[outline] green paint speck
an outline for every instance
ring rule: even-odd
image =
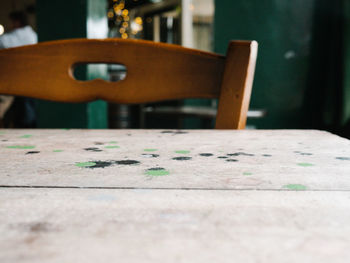
[[[176,151],[175,152],[175,153],[180,154],[188,154],[191,152],[187,150],[178,150]]]
[[[54,152],[63,152],[63,150],[57,149],[55,150],[52,151]]]
[[[5,148],[12,149],[33,149],[36,147],[34,146],[28,146],[30,145],[24,146],[20,145],[16,145],[14,146],[8,146]]]
[[[119,146],[105,146],[106,149],[112,149],[121,148]]]
[[[283,186],[283,188],[286,188],[290,190],[297,190],[301,191],[302,190],[306,190],[307,188],[306,186],[298,184],[291,184]]]
[[[145,152],[153,152],[157,151],[157,149],[144,149]]]
[[[4,135],[6,133],[2,131],[1,130],[0,135]]]
[[[253,174],[249,172],[248,172],[244,172],[243,175],[245,176],[249,176]]]
[[[152,176],[165,176],[170,174],[170,172],[166,170],[161,168],[162,169],[150,169],[146,171],[146,174]]]
[[[33,136],[31,135],[27,134],[20,137],[21,138],[29,138]]]
[[[299,166],[305,167],[309,167],[314,166],[313,164],[309,163],[298,163]]]
[[[96,165],[96,163],[94,162],[82,162],[74,164],[78,167],[90,167]]]

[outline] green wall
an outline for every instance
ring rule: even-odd
[[[342,15],[342,1],[338,0],[331,1],[323,0],[234,0],[215,0],[215,52],[225,53],[229,41],[233,39],[249,40],[254,39],[259,42],[259,51],[255,79],[251,101],[251,109],[267,109],[267,117],[257,120],[248,120],[248,124],[254,125],[258,128],[322,128],[335,129],[339,124],[343,105],[341,99],[342,87]]]
[[[342,123],[348,131],[344,131],[348,133],[347,135],[350,135],[350,0],[344,0],[344,7],[343,9],[345,14],[344,21],[344,45],[345,49],[344,54],[344,89],[343,100],[342,102],[344,106],[343,111],[342,119]]]
[[[44,0],[37,0],[37,23],[39,42],[61,39],[76,38],[89,38],[106,37],[107,32],[106,7],[106,0],[52,0],[48,1]],[[107,128],[107,107],[105,102],[100,101],[89,103],[74,104],[43,101],[37,101],[38,128]],[[99,71],[98,68],[89,67],[78,74],[84,79],[91,79],[97,77],[105,77],[106,71]]]

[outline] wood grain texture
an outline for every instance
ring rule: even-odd
[[[251,191],[195,191],[171,190],[42,189],[0,189],[0,259],[1,263],[18,262],[51,262],[121,262],[204,263],[221,262],[302,263],[316,262],[323,263],[347,263],[350,257],[350,209],[350,192],[309,192]]]
[[[244,129],[246,124],[247,114],[249,106],[254,76],[258,46],[257,42],[254,41],[250,42],[231,42],[228,49],[219,102],[216,123],[216,129]]]
[[[220,108],[224,109],[219,115],[219,121],[215,128],[244,128],[246,109],[248,105],[253,72],[256,50],[248,47],[257,47],[255,42],[234,41],[230,43],[229,53],[227,59],[223,56],[173,45],[137,40],[108,39],[101,40],[75,39],[48,42],[35,45],[2,50],[0,52],[0,94],[18,95],[63,102],[78,102],[91,101],[99,99],[119,103],[143,103],[173,99],[194,98],[220,98]],[[74,67],[81,63],[118,63],[127,66],[127,75],[125,79],[116,83],[108,82],[98,79],[90,81],[78,81],[73,78],[72,73]],[[234,94],[240,94],[240,98],[226,97],[233,95],[226,89],[231,89],[234,84]],[[231,111],[238,111],[234,117]],[[231,80],[230,75],[239,80]],[[223,89],[220,88],[223,80]],[[220,96],[221,89],[224,94]]]
[[[350,141],[326,132],[314,131],[275,130],[271,131],[255,130],[209,130],[173,131],[151,130],[0,130],[4,132],[0,137],[0,160],[8,160],[0,162],[0,176],[1,186],[48,186],[71,187],[154,188],[189,189],[208,189],[283,190],[308,190],[312,191],[333,190],[350,191]],[[155,168],[164,168],[166,172],[162,175],[149,175],[148,171]],[[96,168],[78,166],[91,162],[104,167]],[[129,165],[116,162],[128,160],[140,162]]]
[[[189,131],[159,130],[0,130],[0,262],[78,262],[112,262],[121,259],[125,262],[206,263],[213,262],[229,262],[294,263],[322,262],[347,263],[350,256],[350,182],[350,141],[328,133],[319,131],[275,130],[271,131],[255,130],[193,130]],[[167,173],[159,173],[163,167]]]

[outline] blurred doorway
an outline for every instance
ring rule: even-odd
[[[213,51],[213,32],[214,0],[133,0],[129,1],[119,0],[110,0],[107,14],[109,19],[109,37],[127,38],[151,40],[151,41],[182,45],[187,47],[209,51]],[[215,116],[216,106],[215,100],[182,100],[180,101],[172,101],[134,106],[110,104],[109,109],[109,122],[111,128],[187,128],[207,128],[213,124]],[[115,79],[119,79],[126,74],[125,68],[109,68],[111,78]]]

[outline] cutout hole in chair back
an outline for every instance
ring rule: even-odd
[[[108,81],[115,82],[120,81],[125,79],[127,74],[127,69],[125,65],[116,63],[91,63],[87,62],[85,63],[81,62],[73,65],[71,69],[72,75],[75,80],[83,81],[87,81],[95,79],[102,79]]]

